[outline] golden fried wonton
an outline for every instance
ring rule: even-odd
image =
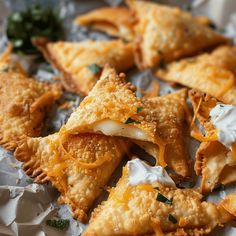
[[[12,149],[16,147],[19,141],[25,138],[25,136],[35,137],[40,135],[43,120],[48,109],[52,104],[60,95],[60,88],[56,85],[51,85],[47,84],[31,79],[27,78],[21,73],[11,72],[13,71],[8,72],[2,71],[0,74],[0,111],[1,109],[0,118],[0,144],[7,149]]]
[[[75,19],[75,23],[79,25],[86,26],[91,26],[92,28],[100,30],[105,32],[113,36],[117,36],[123,39],[130,41],[132,40],[134,35],[133,28],[130,17],[130,10],[124,7],[104,7],[102,8],[96,9],[82,15],[80,15]]]
[[[127,150],[129,143],[122,138],[117,138],[109,137],[99,134],[80,134],[71,136],[62,142],[59,137],[58,133],[42,138],[28,138],[27,141],[17,148],[14,154],[17,159],[24,162],[23,168],[30,177],[36,177],[35,181],[41,183],[50,180],[54,186],[58,189],[61,194],[59,202],[69,204],[72,210],[74,217],[83,222],[87,220],[87,213],[95,200],[102,191]]]
[[[190,175],[189,169],[188,156],[184,143],[184,132],[185,112],[187,107],[186,102],[187,91],[188,90],[184,89],[177,92],[170,94],[158,97],[147,99],[144,100],[144,106],[149,108],[152,112],[152,116],[156,117],[157,122],[157,126],[156,128],[158,136],[166,143],[165,147],[165,151],[164,158],[168,166],[172,169],[178,174],[185,177]],[[153,156],[158,160],[159,151],[157,145],[153,146],[146,142],[139,141],[135,141],[135,143],[141,146],[145,151]]]
[[[176,7],[169,7],[146,1],[136,1],[132,0],[127,1],[130,8],[134,13],[138,23],[135,25],[136,41],[136,54],[137,64],[142,68],[152,67],[160,64],[164,62],[169,62],[182,57],[192,55],[203,49],[227,42],[227,39],[218,33],[208,27],[198,18],[193,16],[189,13],[183,11]]]
[[[230,150],[214,138],[214,134],[216,131],[213,125],[210,120],[209,114],[211,110],[216,106],[217,100],[211,96],[207,95],[195,90],[191,90],[189,93],[189,96],[193,105],[194,112],[196,116],[205,130],[206,134],[205,136],[201,137],[202,141],[197,151],[196,155],[195,170],[197,175],[202,175],[201,185],[200,187],[202,192],[206,193],[211,191],[219,184],[226,184],[231,183],[236,181],[236,160],[232,156],[232,151]],[[194,133],[192,136],[198,138],[199,135]]]
[[[47,60],[56,68],[61,72],[63,76],[62,81],[65,88],[70,91],[78,93],[81,95],[87,95],[93,87],[98,79],[105,64],[108,64],[114,67],[118,72],[124,71],[130,68],[134,65],[133,51],[133,47],[131,43],[127,44],[120,40],[102,41],[92,41],[90,40],[82,42],[51,42],[47,43],[44,39],[39,39],[34,41],[34,43],[42,52]]]
[[[70,117],[65,125],[61,130],[61,134],[66,136],[71,134],[84,133],[103,133],[104,135],[115,136],[120,136],[136,140],[146,141],[152,144],[158,145],[160,149],[160,156],[163,157],[164,151],[164,145],[157,132],[157,119],[153,114],[149,107],[146,107],[142,100],[135,95],[134,88],[130,83],[125,83],[125,76],[122,72],[119,76],[113,68],[106,67],[103,71],[99,80],[89,94],[81,103],[74,113]]]
[[[223,46],[216,49],[211,53],[207,53],[191,58],[183,59],[177,62],[170,63],[165,69],[161,69],[157,71],[157,76],[166,81],[178,83],[191,88],[197,89],[210,95],[215,97],[221,101],[225,103],[232,104],[236,105],[236,93],[235,78],[236,74],[235,70],[236,64],[236,47]]]
[[[111,190],[108,200],[100,205],[93,213],[88,227],[82,235],[87,236],[94,235],[92,236],[135,235],[163,235],[202,235],[211,232],[216,226],[221,225],[232,220],[236,217],[231,215],[235,210],[235,204],[231,204],[233,207],[228,214],[227,202],[216,204],[208,202],[202,201],[202,196],[197,190],[189,189],[178,189],[170,187],[166,187],[157,182],[150,184],[128,185],[128,170],[125,166],[123,174],[116,187]],[[231,199],[229,195],[226,199]],[[232,196],[233,200],[236,197]]]

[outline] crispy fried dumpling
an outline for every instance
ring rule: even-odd
[[[43,120],[48,109],[52,104],[60,95],[60,91],[58,85],[51,85],[47,84],[25,77],[22,73],[10,72],[6,72],[2,71],[0,74],[0,108],[1,112],[0,117],[0,144],[7,149],[12,149],[16,147],[19,141],[21,141],[26,136],[35,137],[40,135]]]
[[[82,235],[85,236],[91,235],[96,236],[101,235],[105,236],[122,235],[154,235],[174,235],[181,232],[183,233],[179,235],[202,235],[211,232],[216,226],[221,225],[236,218],[228,212],[228,209],[223,207],[220,202],[218,205],[213,203],[202,201],[202,196],[197,190],[191,189],[178,189],[171,187],[167,187],[157,182],[147,184],[129,185],[128,168],[125,167],[121,178],[115,188],[111,189],[110,194],[107,201],[102,203],[93,213],[88,227]]]
[[[166,143],[165,147],[165,151],[164,158],[167,166],[174,170],[176,173],[184,177],[189,176],[189,170],[188,155],[184,143],[184,134],[185,110],[187,107],[186,102],[187,90],[183,89],[175,93],[153,98],[151,98],[144,100],[144,105],[150,109],[157,120],[157,125],[156,129],[159,137]],[[158,160],[159,150],[157,145],[153,146],[146,142],[139,141],[135,141],[135,143],[141,146],[145,151],[153,156]]]
[[[134,90],[135,88],[129,83],[125,83],[125,76],[122,72],[119,76],[114,69],[110,67],[106,67],[103,71],[101,77],[89,94],[81,103],[74,113],[70,117],[65,125],[61,130],[62,135],[69,135],[79,133],[102,133],[109,136],[120,136],[136,140],[146,141],[152,144],[158,145],[160,149],[160,156],[163,158],[164,146],[157,133],[157,118],[152,113],[149,107],[146,107],[142,100],[135,95]]]
[[[33,41],[43,53],[46,59],[56,68],[61,72],[63,76],[62,81],[65,88],[70,91],[78,93],[81,95],[87,95],[89,91],[93,88],[101,73],[103,67],[107,64],[112,65],[118,72],[124,71],[132,67],[134,63],[133,54],[133,47],[131,43],[127,44],[120,40],[104,41],[95,41],[73,42],[54,42],[48,43],[41,39]]]
[[[202,192],[204,193],[212,191],[218,184],[226,184],[231,183],[236,181],[236,160],[232,156],[232,151],[218,141],[217,142],[217,138],[214,138],[214,134],[216,131],[210,119],[209,113],[216,105],[218,101],[214,98],[210,96],[195,90],[191,90],[189,93],[189,96],[193,105],[194,112],[200,123],[203,127],[205,131],[205,136],[201,137],[202,142],[196,153],[195,171],[197,175],[202,175],[201,185],[200,187]],[[198,134],[193,134],[193,138],[194,137],[198,138]]]
[[[196,57],[181,60],[177,62],[170,63],[165,69],[161,69],[157,71],[157,76],[166,81],[171,82],[178,83],[191,88],[197,89],[210,95],[215,97],[221,101],[225,103],[232,104],[236,105],[235,66],[236,68],[236,47],[223,46],[216,49],[211,53],[206,53]]]
[[[50,180],[54,186],[58,189],[61,194],[59,202],[69,204],[72,210],[74,217],[84,222],[87,218],[87,213],[95,200],[100,194],[110,178],[113,172],[120,162],[128,147],[129,143],[122,138],[109,137],[99,134],[80,134],[68,137],[62,144],[58,133],[42,138],[28,138],[27,141],[17,148],[14,154],[16,158],[24,163],[23,168],[29,176],[36,178],[35,182],[43,183]]]
[[[117,36],[123,39],[130,41],[133,39],[133,26],[130,17],[130,10],[124,7],[104,7],[102,8],[96,9],[82,15],[80,15],[75,19],[75,23],[79,25],[86,26],[91,26],[92,28],[100,30],[105,32],[113,36]]]
[[[136,41],[136,57],[139,67],[143,68],[152,67],[158,65],[162,62],[169,62],[182,57],[191,55],[203,49],[226,42],[227,40],[221,35],[211,29],[187,12],[182,11],[178,8],[165,6],[145,1],[136,1],[132,0],[127,1],[130,8],[134,13],[138,23],[135,25]]]

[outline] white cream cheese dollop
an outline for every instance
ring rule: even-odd
[[[132,160],[127,163],[128,167],[128,184],[134,186],[140,184],[151,184],[157,181],[158,182],[164,185],[168,186],[175,187],[175,183],[174,182],[170,177],[165,170],[165,169],[160,166],[157,166],[153,167],[148,165],[144,162],[138,159],[133,159],[135,160]]]
[[[219,104],[213,108],[210,112],[211,121],[218,132],[217,135],[220,142],[230,149],[232,148],[232,144],[236,141],[236,106],[231,105]]]

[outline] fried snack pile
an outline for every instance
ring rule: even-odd
[[[0,144],[8,150],[14,151],[15,158],[22,162],[23,169],[36,183],[43,184],[49,181],[61,193],[58,202],[70,206],[73,217],[81,222],[89,224],[82,235],[87,236],[141,235],[196,236],[208,234],[217,227],[222,227],[236,219],[236,193],[230,194],[216,203],[209,202],[205,197],[220,186],[235,183],[236,179],[236,48],[231,44],[229,39],[209,27],[210,21],[205,17],[193,15],[176,7],[161,5],[149,1],[127,0],[126,6],[100,8],[76,17],[74,24],[105,32],[114,38],[106,41],[89,40],[80,42],[59,41],[51,42],[44,38],[34,39],[34,43],[42,53],[45,58],[60,74],[60,83],[65,91],[69,91],[84,96],[83,100],[57,132],[44,137],[40,134],[47,114],[62,92],[59,84],[40,82],[29,77],[18,61],[12,60],[11,45],[0,57]],[[136,66],[139,70],[150,69],[157,78],[152,81],[151,92],[143,91],[146,96],[137,96],[136,87],[129,82],[129,73],[123,74]],[[155,162],[141,161],[142,157],[139,153],[135,168],[131,168],[130,160],[123,168],[123,174],[114,188],[108,188],[107,186],[118,166],[122,165],[125,156],[133,159],[133,149],[141,148]],[[177,91],[159,96],[157,90],[167,82]],[[194,151],[189,146],[191,137],[199,142],[193,160],[188,153]],[[110,196],[94,209],[94,204],[102,194],[106,188]],[[183,183],[200,178],[200,186],[184,187]],[[174,184],[168,186],[168,181]]]

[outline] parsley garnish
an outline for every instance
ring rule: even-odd
[[[139,113],[144,109],[142,107],[138,107],[137,109],[137,113]]]
[[[63,27],[61,19],[59,18],[59,14],[54,9],[42,7],[38,5],[33,6],[28,8],[24,11],[14,13],[9,16],[7,20],[7,35],[10,41],[12,42],[14,51],[18,53],[22,52],[23,53],[28,54],[39,53],[32,43],[32,39],[38,37],[43,37],[53,41],[57,40],[63,36]]]
[[[168,199],[159,192],[158,193],[156,200],[160,202],[162,202],[166,204],[171,205],[173,204],[173,196],[170,200]]]
[[[94,63],[94,64],[89,65],[88,68],[91,72],[95,75],[101,72],[102,69],[103,68],[98,65]]]
[[[160,68],[162,69],[166,69],[166,64],[164,59],[163,56],[160,60],[159,65]]]
[[[140,124],[141,122],[133,120],[132,118],[128,118],[125,122],[125,124],[136,123],[136,124]]]
[[[225,186],[222,184],[221,184],[212,191],[216,192],[225,190]]]
[[[178,223],[177,222],[177,219],[171,214],[168,215],[168,220],[172,222],[174,224]]]
[[[34,180],[32,179],[28,179],[25,181],[29,184],[35,183],[34,182]]]
[[[58,229],[60,230],[64,230],[68,228],[69,226],[69,220],[65,219],[57,219],[59,220],[55,219],[51,219],[53,220],[47,220],[46,223],[47,225]]]

